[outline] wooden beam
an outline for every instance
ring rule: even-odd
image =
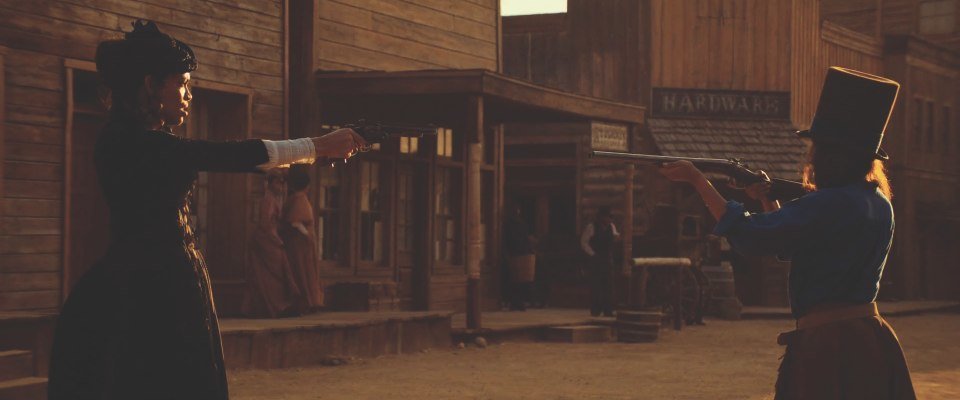
[[[474,95],[467,98],[467,120],[465,126],[464,139],[467,148],[466,177],[466,209],[463,215],[467,229],[467,244],[465,261],[467,272],[467,329],[481,329],[481,305],[480,290],[481,268],[480,261],[483,257],[484,243],[481,226],[482,189],[481,166],[483,164],[484,98],[478,95]]]
[[[361,72],[316,72],[315,77],[319,94],[328,96],[339,95],[368,96],[401,95],[479,95],[495,101],[502,107],[511,107],[523,110],[537,109],[552,112],[550,119],[556,120],[559,116],[632,123],[642,123],[645,113],[645,107],[572,93],[542,86],[486,70],[472,69],[468,70],[431,70],[388,72],[377,71]]]

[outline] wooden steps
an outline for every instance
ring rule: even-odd
[[[617,341],[622,342],[632,343],[641,342],[651,342],[657,340],[663,319],[663,315],[659,309],[650,309],[648,310],[624,311],[618,311],[616,314]]]
[[[611,340],[612,334],[610,326],[592,325],[578,325],[576,326],[561,326],[548,328],[546,337],[547,341],[569,343],[586,343],[607,342]]]
[[[41,400],[46,398],[47,378],[35,377],[35,368],[33,352],[25,350],[9,350],[0,352],[0,400]]]
[[[35,375],[33,357],[32,352],[27,350],[9,350],[7,351],[0,351],[0,382],[27,377],[31,377]]]
[[[0,381],[0,400],[39,400],[46,399],[47,395],[47,378],[35,377],[26,377],[17,379],[5,381]]]

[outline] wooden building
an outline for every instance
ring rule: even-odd
[[[92,146],[106,115],[98,97],[98,85],[93,58],[98,42],[119,37],[137,17],[155,20],[162,29],[192,45],[200,61],[200,69],[194,73],[195,98],[189,126],[184,127],[187,135],[220,139],[260,138],[281,139],[285,133],[286,81],[285,15],[282,1],[135,1],[119,0],[84,2],[50,1],[6,2],[0,9],[0,67],[5,72],[0,80],[0,109],[5,109],[0,126],[0,164],[2,171],[0,203],[0,311],[57,309],[76,280],[103,252],[107,236],[107,213],[93,172]],[[258,176],[203,174],[194,219],[211,268],[215,292],[228,313],[235,308],[243,287],[246,246],[263,180]]]
[[[882,292],[892,297],[956,296],[942,289],[919,291],[921,286],[955,287],[960,280],[948,270],[954,256],[947,256],[956,227],[951,216],[930,229],[913,207],[947,210],[956,202],[956,165],[951,157],[930,157],[922,152],[897,158],[898,152],[911,152],[897,140],[917,139],[913,148],[947,152],[956,134],[956,51],[950,49],[956,32],[912,37],[889,37],[882,33],[924,33],[924,17],[909,17],[929,14],[930,2],[945,10],[949,1],[859,1],[807,0],[592,1],[570,0],[567,13],[504,18],[504,73],[551,86],[644,105],[650,110],[645,126],[633,139],[636,149],[667,155],[706,157],[737,157],[778,177],[797,180],[804,147],[791,133],[810,125],[827,67],[837,65],[893,77],[905,85],[888,131],[887,148],[896,154],[892,163],[898,221],[897,241]],[[672,188],[648,168],[637,168],[632,183],[634,255],[698,255],[702,235],[714,224],[691,190]],[[786,275],[790,265],[770,259],[741,259],[736,262],[738,294],[746,304],[786,305]],[[845,13],[872,2],[874,19]],[[590,203],[592,194],[578,192],[578,203]],[[581,209],[576,223],[587,219]]]
[[[441,2],[423,0],[411,2],[364,2],[316,1],[295,4],[291,29],[307,41],[296,48],[309,49],[303,54],[294,54],[292,92],[303,111],[294,110],[293,124],[303,124],[305,133],[362,119],[399,123],[435,124],[441,128],[438,137],[391,141],[343,168],[316,170],[315,204],[319,215],[318,242],[322,278],[330,290],[333,308],[465,309],[468,289],[477,283],[482,290],[477,307],[498,308],[501,267],[499,250],[505,176],[503,146],[512,139],[502,126],[509,123],[541,122],[586,123],[595,120],[631,127],[643,121],[643,107],[550,89],[499,74],[501,61],[499,2],[492,0]]]
[[[441,127],[438,137],[390,141],[338,168],[313,167],[311,193],[317,219],[318,264],[331,309],[466,309],[467,287],[483,292],[473,297],[476,307],[496,308],[499,295],[499,229],[502,205],[504,124],[538,122],[581,123],[602,122],[633,130],[643,119],[644,107],[547,88],[501,75],[501,30],[498,0],[455,1],[419,0],[198,1],[114,0],[91,3],[49,0],[11,3],[0,7],[0,16],[6,21],[0,31],[1,102],[0,179],[0,310],[57,310],[77,278],[101,255],[106,244],[106,212],[92,167],[92,146],[105,117],[92,58],[99,41],[119,37],[137,17],[149,19],[195,48],[199,61],[191,116],[179,132],[187,136],[212,139],[308,137],[359,119],[389,123],[431,123]],[[195,194],[192,221],[210,268],[220,314],[237,315],[245,285],[246,248],[262,192],[262,177],[254,175],[202,174]]]
[[[960,153],[960,64],[960,0],[865,0],[849,1],[823,0],[822,9],[824,24],[842,25],[858,33],[877,71],[898,81],[903,85],[894,114],[889,125],[885,146],[891,154],[890,169],[894,192],[894,204],[897,217],[897,233],[884,282],[888,296],[902,298],[959,299],[960,274],[956,268],[958,255],[956,248],[960,225],[954,208],[960,203],[960,164],[953,155]]]

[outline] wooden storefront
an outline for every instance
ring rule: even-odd
[[[107,115],[101,103],[93,58],[98,42],[121,37],[136,17],[155,20],[163,30],[191,45],[200,60],[200,69],[193,74],[196,98],[185,134],[214,139],[257,138],[278,139],[285,137],[285,5],[283,1],[137,1],[113,0],[88,3],[55,1],[11,2],[0,11],[4,24],[0,31],[0,59],[2,63],[2,122],[0,216],[0,310],[57,310],[77,278],[102,254],[107,238],[107,215],[93,169],[92,147]],[[209,261],[219,309],[228,315],[237,311],[244,280],[246,245],[252,226],[256,200],[262,187],[258,175],[213,175],[203,176],[193,222],[202,229],[201,242]]]
[[[544,142],[531,142],[525,132],[514,134],[512,127],[546,122],[569,126],[588,126],[602,121],[631,131],[643,120],[644,108],[542,87],[485,70],[428,70],[399,72],[317,72],[316,79],[321,123],[334,126],[364,118],[369,120],[439,125],[440,136],[415,140],[393,140],[339,170],[318,169],[316,205],[331,204],[323,195],[331,193],[331,185],[338,183],[342,207],[324,208],[317,212],[341,215],[339,233],[354,232],[348,236],[337,236],[335,228],[321,234],[320,241],[326,255],[335,249],[346,249],[320,264],[325,283],[334,286],[348,282],[395,281],[401,308],[464,310],[469,279],[479,279],[481,307],[496,310],[500,296],[500,228],[504,198],[511,179],[506,159],[511,146],[526,142],[525,154],[550,153],[563,138],[559,134]],[[570,151],[567,157],[553,161],[576,166],[576,151]],[[544,189],[557,182],[557,176],[539,181]],[[372,203],[369,198],[375,186],[382,201]],[[380,228],[371,228],[371,211],[381,222]],[[373,243],[366,241],[373,232]]]

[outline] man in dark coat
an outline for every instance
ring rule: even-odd
[[[619,239],[620,235],[613,223],[610,207],[599,207],[595,221],[587,225],[581,236],[581,248],[590,258],[591,316],[599,316],[602,312],[603,316],[613,316],[613,276],[615,268],[613,259],[615,243]]]

